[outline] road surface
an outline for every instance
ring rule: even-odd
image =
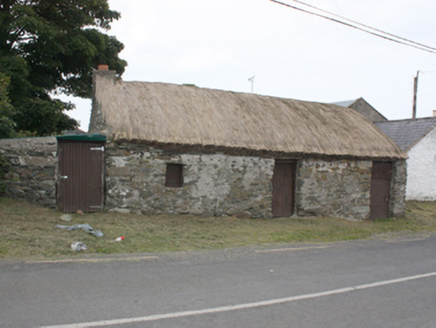
[[[33,262],[0,261],[0,327],[75,327],[190,327],[359,327],[436,327],[436,236],[419,238],[359,241],[311,245],[282,245],[265,248],[248,248],[203,252],[160,254],[144,254],[113,259],[104,258],[85,261]]]

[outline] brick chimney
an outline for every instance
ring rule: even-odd
[[[93,74],[93,78],[94,90],[95,88],[95,84],[99,78],[104,78],[113,80],[115,83],[116,73],[117,72],[109,70],[109,66],[105,64],[99,64],[97,70],[94,70]]]
[[[96,89],[96,84],[97,84],[103,80],[110,80],[114,83],[115,83],[116,77],[116,72],[114,71],[109,70],[109,66],[105,64],[99,64],[97,70],[93,70],[93,89],[94,93]]]
[[[433,110],[433,117],[436,117],[436,110]]]

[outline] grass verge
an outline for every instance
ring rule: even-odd
[[[408,202],[405,217],[375,221],[354,222],[341,219],[324,217],[307,218],[263,219],[239,219],[232,217],[214,217],[208,218],[187,215],[179,216],[150,216],[114,213],[74,214],[72,222],[63,222],[59,219],[62,213],[22,201],[8,198],[0,198],[0,258],[9,259],[56,259],[80,257],[84,253],[71,251],[70,244],[75,241],[81,241],[88,246],[87,254],[102,254],[158,252],[203,250],[284,243],[321,243],[348,240],[375,238],[388,238],[398,235],[430,234],[436,232],[436,202]],[[97,238],[80,230],[72,231],[54,228],[55,224],[70,225],[88,223],[95,229],[100,230],[104,233],[103,237]],[[114,242],[116,237],[125,236],[123,242]]]

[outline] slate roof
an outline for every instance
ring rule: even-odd
[[[378,128],[393,140],[394,140],[403,151],[408,151],[417,143],[423,138],[433,129],[436,127],[436,117],[429,117],[427,118],[411,119],[390,121],[380,122],[374,123]]]

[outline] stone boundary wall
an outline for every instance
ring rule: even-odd
[[[42,137],[40,138],[0,139],[0,154],[6,157],[9,161],[11,166],[4,182],[6,187],[5,196],[24,199],[29,201],[38,203],[44,206],[56,208],[56,182],[57,142],[55,137]]]

